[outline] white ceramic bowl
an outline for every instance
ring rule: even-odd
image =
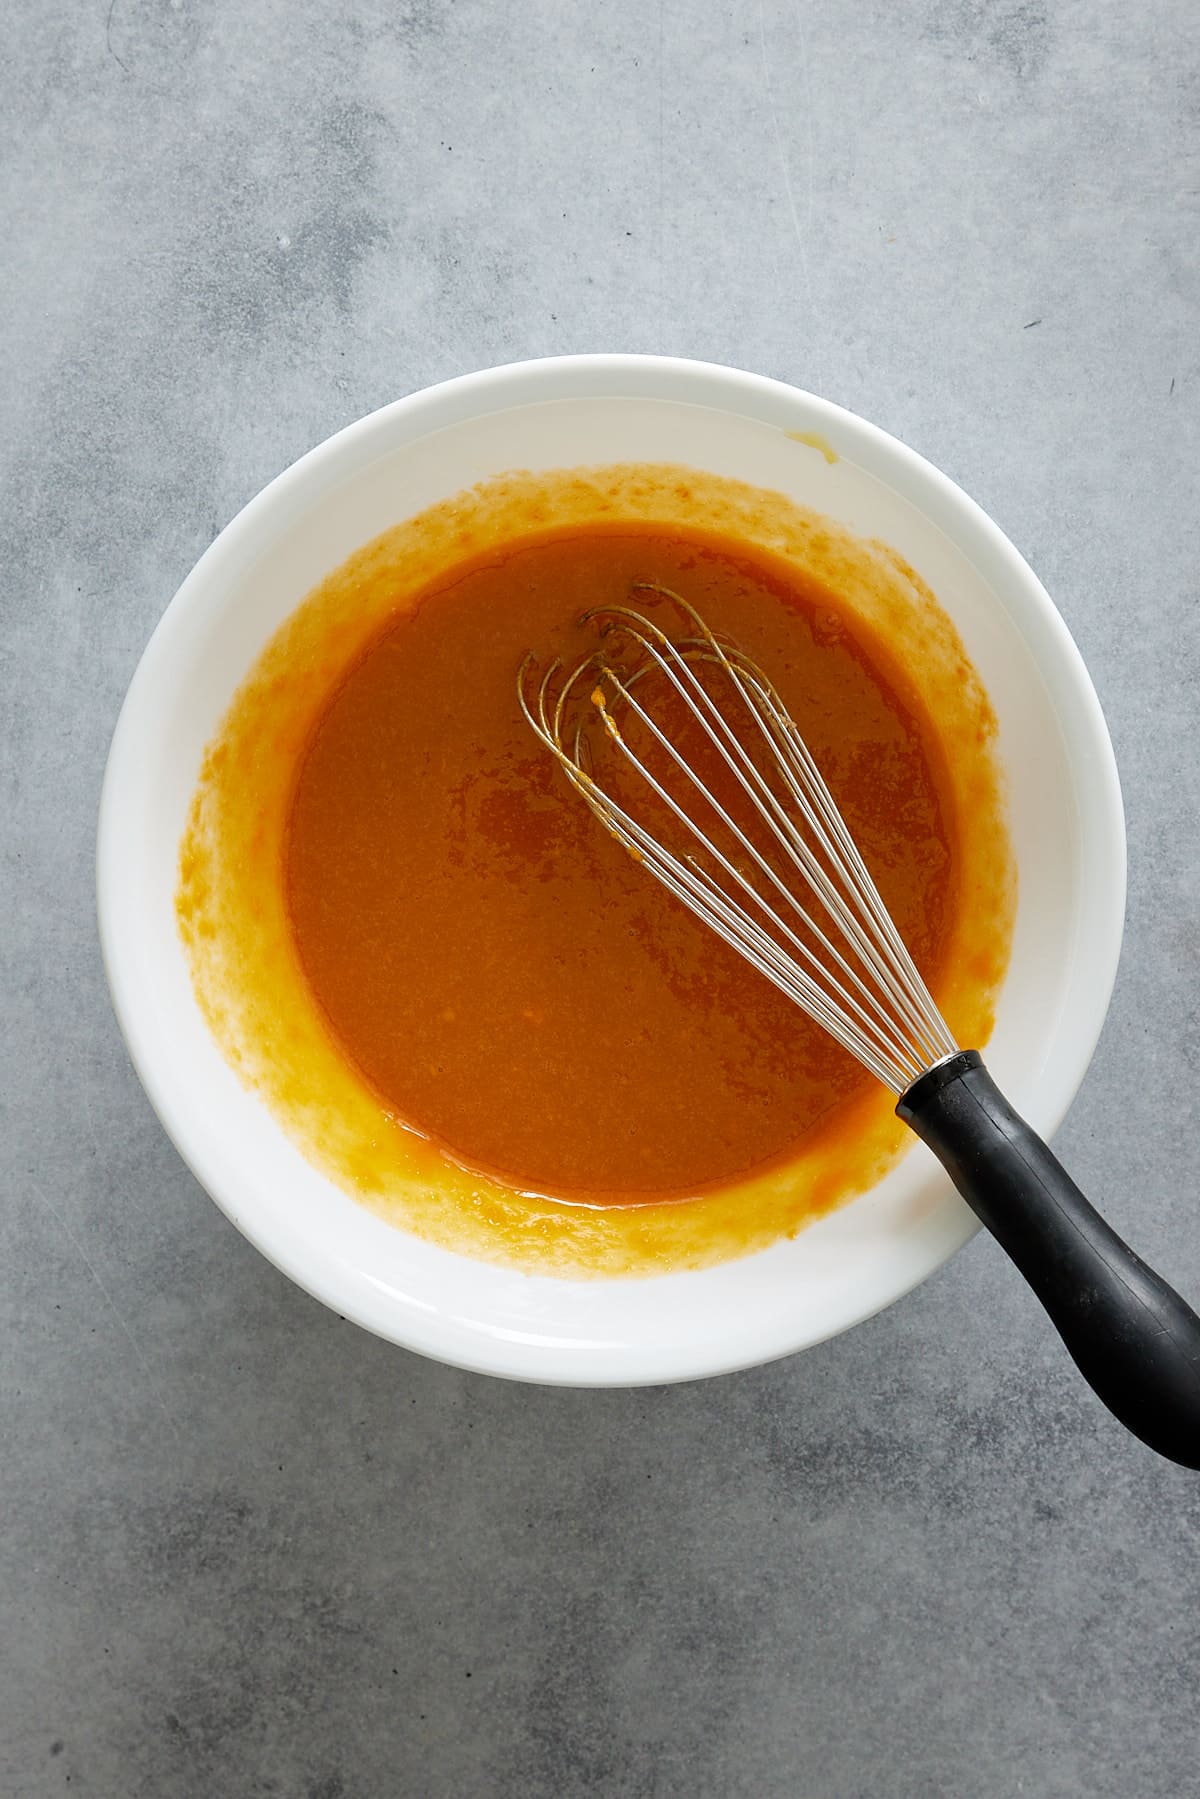
[[[1043,1135],[1058,1126],[1084,1074],[1106,1013],[1119,952],[1125,896],[1124,826],[1114,753],[1083,661],[1045,591],[1003,533],[953,483],[897,440],[834,405],[776,382],[706,363],[608,354],[513,365],[459,378],[384,407],[311,451],[252,500],[206,552],[166,610],[131,683],[111,748],[99,818],[98,875],[101,936],[114,1002],[136,1069],[164,1125],[196,1176],[239,1229],[282,1270],[325,1303],[385,1337],[451,1363],[517,1378],[582,1385],[655,1383],[723,1372],[792,1352],[846,1329],[912,1289],[973,1235],[974,1219],[919,1144],[876,1188],[786,1243],[705,1272],[631,1281],[561,1281],[470,1261],[399,1232],[334,1188],[307,1163],[222,1060],[194,1001],[172,909],[178,847],[204,747],[264,642],[317,581],[371,536],[443,497],[504,470],[636,460],[683,462],[784,493],[898,549],[935,591],[957,626],[997,711],[1021,888],[1012,959],[987,1057],[995,1077]],[[838,453],[836,463],[798,447],[785,432],[819,433]]]

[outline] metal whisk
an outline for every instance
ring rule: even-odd
[[[710,629],[684,598],[649,582],[632,591],[669,602],[683,628],[671,633],[630,604],[605,607],[584,616],[600,630],[600,648],[570,669],[525,658],[517,688],[529,724],[605,829],[661,884],[839,1042],[897,1096],[897,1113],[933,1150],[968,1203],[1033,1286],[1086,1380],[1123,1423],[1158,1452],[1189,1467],[1200,1468],[1200,1318],[1097,1214],[1045,1144],[1002,1097],[975,1050],[960,1050],[912,959],[815,761],[771,680],[737,645]],[[610,749],[603,780],[591,744],[597,726]]]

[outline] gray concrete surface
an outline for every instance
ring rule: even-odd
[[[614,1395],[527,1390],[438,1368],[371,1339],[292,1289],[221,1219],[165,1141],[127,1064],[103,988],[92,909],[93,830],[103,759],[122,692],[155,619],[214,531],[277,470],[341,424],[410,388],[494,361],[588,348],[659,350],[729,361],[795,380],[874,418],[950,471],[1006,526],[1053,592],[1095,674],[1123,768],[1131,834],[1130,926],[1117,996],[1096,1065],[1059,1141],[1071,1163],[1143,1250],[1200,1293],[1197,1156],[1200,581],[1200,36],[1192,0],[970,0],[506,5],[500,0],[16,0],[3,73],[3,889],[3,1287],[0,1796],[571,1799],[572,1795],[1177,1799],[1199,1792],[1200,1479],[1156,1462],[1097,1408],[1001,1256],[979,1241],[919,1293],[852,1335],[785,1364],[705,1385]]]

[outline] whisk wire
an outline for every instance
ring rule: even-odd
[[[864,957],[870,961],[900,1007],[913,1012],[908,1021],[933,1060],[954,1052],[955,1044],[877,890],[858,849],[805,742],[770,683],[751,665],[742,671],[758,693],[781,756],[782,773],[795,800],[843,880],[850,902],[856,907],[866,928],[861,938]],[[811,792],[816,809],[809,805]]]
[[[774,839],[800,873],[902,1016],[924,1052],[920,1062],[907,1058],[914,1077],[923,1065],[953,1051],[953,1042],[936,1016],[910,1005],[904,982],[920,979],[880,899],[812,758],[769,683],[733,646],[724,646],[715,635],[674,643],[663,633],[654,634],[685,665],[698,656],[723,668],[741,696],[770,750],[785,760],[781,771],[793,800],[868,926],[864,928],[712,699],[687,665],[678,673],[639,628],[641,617],[627,608],[604,609],[603,617],[630,621],[625,628],[682,695],[694,716],[714,725],[719,752],[771,828]],[[631,701],[643,721],[750,854],[885,1025],[893,1025],[876,996],[757,850],[698,780],[694,771],[647,713]],[[824,825],[829,818],[843,852],[852,860],[871,906],[848,878]],[[807,774],[819,804],[815,810],[786,762],[794,741],[802,774]],[[628,688],[608,669],[613,686],[631,700]],[[688,603],[671,594],[674,600],[705,629]],[[886,931],[882,946],[871,934],[871,926]],[[862,1020],[861,1011],[839,985],[839,992]],[[616,741],[621,741],[610,720],[606,720]],[[894,1040],[889,1047],[906,1059]],[[781,719],[791,730],[780,731]]]
[[[690,783],[785,902],[792,909],[878,1017],[873,1019],[843,983],[825,966],[748,877],[651,772],[631,748],[606,705],[598,708],[609,735],[629,762],[668,809],[696,837],[697,843],[725,872],[806,963],[824,975],[840,1001],[890,1054],[902,1059],[905,1053],[885,1010],[836,945],[787,886],[758,847],[729,814],[667,736],[610,669],[605,671],[607,678],[666,751]],[[804,870],[787,840],[781,834],[777,839],[787,854]],[[920,1070],[914,1063],[911,1080]]]
[[[679,595],[654,583],[637,583],[635,589],[671,599],[694,623],[703,636],[674,643],[665,633],[655,631],[658,641],[684,660],[701,659],[717,663],[729,676],[770,748],[782,761],[781,771],[793,799],[868,928],[862,930],[786,810],[778,802],[722,714],[698,682],[692,682],[716,726],[750,773],[769,808],[775,829],[798,853],[802,870],[863,959],[888,988],[895,1003],[907,1010],[906,982],[915,981],[920,995],[928,1001],[927,992],[807,747],[768,678],[737,647],[710,631],[694,608]],[[920,1034],[922,1019],[933,1034],[927,1045],[935,1059],[954,1048],[948,1032],[930,1001],[909,1021]],[[648,623],[629,608],[605,609],[604,615]],[[850,863],[857,882],[849,877],[838,852]],[[878,946],[871,930],[883,932],[884,942]],[[825,824],[830,826],[838,847],[831,843]],[[816,809],[809,803],[809,790],[816,801]]]
[[[851,923],[839,896],[832,907],[840,924],[852,934],[858,952],[887,986],[897,1004],[908,1010],[907,984],[915,983],[912,997],[917,1003],[917,1015],[908,1021],[920,1035],[923,1023],[932,1034],[924,1044],[935,1060],[955,1047],[876,888],[811,753],[769,679],[738,647],[710,631],[694,607],[683,597],[653,582],[636,583],[634,589],[668,598],[689,617],[703,635],[674,646],[683,655],[697,648],[706,659],[720,663],[741,695],[770,748],[781,754],[781,770],[792,796],[867,927],[864,933]],[[776,825],[798,846],[805,869],[828,909],[835,890],[786,811],[775,803],[769,789],[763,784]],[[743,749],[718,709],[709,700],[710,712],[740,753]],[[625,608],[613,610],[618,616],[638,618]],[[881,932],[884,941],[878,945],[871,931]],[[857,879],[850,879],[839,852]],[[831,843],[825,825],[830,826],[837,848]],[[658,633],[660,642],[671,644],[665,633]]]
[[[532,696],[533,656],[522,665],[518,696],[527,721],[604,827],[674,895],[898,1094],[957,1047],[875,886],[873,879],[799,730],[769,678],[738,647],[711,631],[688,601],[654,583],[637,583],[635,589],[669,600],[691,621],[697,635],[673,637],[632,606],[600,607],[584,617],[601,625],[602,649],[565,671],[560,660],[548,664]],[[640,782],[683,830],[691,850],[679,855],[597,779],[585,724],[594,717]],[[731,815],[639,690],[658,675],[663,678],[750,806],[746,823]],[[722,673],[742,703],[766,752],[764,770],[696,670],[709,664]],[[637,721],[702,808],[700,817],[637,753],[613,712],[616,704]],[[831,926],[823,929],[786,874],[789,869],[800,877],[800,890],[821,907]],[[617,642],[640,658],[630,669],[605,652]],[[564,746],[576,702],[571,752]],[[593,682],[586,707],[581,694],[588,679]],[[755,823],[767,832],[761,843],[752,833]]]
[[[695,862],[685,863],[664,849],[644,827],[611,801],[598,802],[586,776],[575,785],[606,828],[659,879],[661,883],[789,997],[861,1059],[884,1084],[896,1087],[891,1065],[860,1033],[855,1034],[815,980],[789,958],[785,951],[732,904],[720,885]]]

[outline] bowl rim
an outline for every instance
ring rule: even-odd
[[[949,476],[891,434],[836,403],[779,380],[710,362],[649,354],[606,352],[530,359],[463,374],[410,393],[355,420],[308,450],[251,498],[208,546],[176,591],[149,638],[120,708],[107,759],[100,800],[96,854],[97,910],[102,957],[115,1011],[134,1069],[163,1127],[196,1179],[235,1226],[284,1274],[324,1304],[390,1340],[455,1366],[522,1380],[565,1385],[638,1385],[711,1376],[776,1359],[837,1335],[884,1309],[943,1266],[979,1228],[965,1208],[961,1229],[944,1237],[924,1268],[803,1343],[715,1356],[701,1366],[647,1349],[645,1370],[594,1374],[519,1355],[497,1338],[449,1341],[436,1313],[404,1316],[402,1329],[358,1306],[333,1257],[321,1267],[286,1230],[245,1212],[214,1165],[207,1134],[177,1101],[157,1063],[153,1036],[113,924],[120,881],[118,836],[124,772],[137,753],[138,711],[203,594],[271,517],[301,508],[306,491],[326,488],[334,471],[341,480],[381,453],[470,419],[543,402],[611,397],[699,404],[762,422],[795,424],[798,406],[852,460],[907,501],[958,545],[982,573],[1038,663],[1075,764],[1085,763],[1090,784],[1087,847],[1101,897],[1090,918],[1085,980],[1072,993],[1071,1053],[1060,1055],[1039,1094],[1045,1136],[1057,1130],[1088,1070],[1112,997],[1123,934],[1127,876],[1125,820],[1115,755],[1102,709],[1081,654],[1045,588],[1000,527]]]

